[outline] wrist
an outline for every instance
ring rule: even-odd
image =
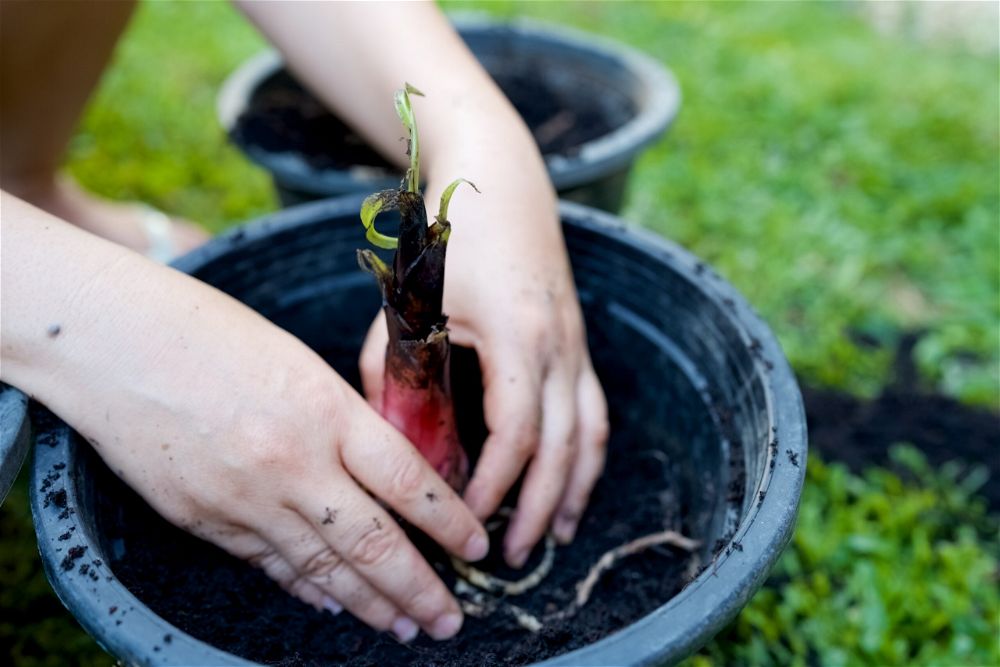
[[[543,159],[528,126],[497,86],[484,74],[482,82],[474,78],[463,90],[441,91],[419,98],[415,105],[423,148],[422,161],[428,178],[446,183],[458,177],[485,180],[480,174],[498,172],[516,180],[520,177],[547,180],[547,173]],[[452,172],[470,169],[477,173],[466,174]]]

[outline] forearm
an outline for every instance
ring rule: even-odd
[[[220,293],[176,271],[158,265],[133,252],[82,231],[10,195],[3,192],[2,239],[0,246],[0,280],[3,292],[0,332],[3,341],[0,378],[37,398],[80,429],[95,417],[92,406],[102,398],[102,379],[111,374],[134,377],[137,386],[153,386],[187,370],[197,374],[199,368],[184,369],[184,354],[172,354],[170,364],[157,363],[166,355],[211,342],[199,341],[205,318],[231,320],[235,338],[240,336],[239,322],[259,317]]]
[[[3,293],[2,308],[2,379],[36,396],[47,394],[55,378],[75,363],[85,362],[97,366],[112,361],[101,357],[99,348],[82,355],[79,347],[87,344],[96,330],[130,325],[127,321],[119,321],[120,304],[108,304],[109,286],[137,260],[131,253],[83,232],[5,192],[2,196],[2,276]]]
[[[427,96],[416,100],[423,172],[436,191],[428,192],[431,209],[440,190],[451,179],[462,176],[475,181],[485,194],[514,199],[510,204],[516,209],[521,201],[538,203],[539,198],[553,200],[543,162],[527,127],[436,6],[426,2],[398,3],[304,3],[240,2],[240,7],[282,52],[290,68],[317,95],[383,153],[402,167],[406,164],[401,128],[389,101],[405,80],[420,89]],[[526,192],[522,183],[530,183],[537,192]]]

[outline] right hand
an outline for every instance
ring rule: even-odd
[[[76,231],[51,224],[33,244],[51,255],[75,246],[82,254],[21,280],[11,252],[11,274],[5,270],[5,325],[11,321],[11,345],[4,348],[4,378],[40,399],[86,437],[106,463],[169,521],[262,568],[288,592],[319,609],[338,610],[341,606],[375,629],[391,631],[406,642],[421,628],[436,640],[453,636],[463,623],[459,605],[387,511],[366,490],[460,558],[478,561],[489,549],[485,531],[466,506],[412,446],[319,357],[298,340],[224,294],[193,279]],[[28,239],[12,226],[4,250],[28,248]],[[60,324],[58,336],[47,335],[45,322]]]

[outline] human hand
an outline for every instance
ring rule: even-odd
[[[402,170],[405,165],[399,120],[387,102],[404,81],[416,85],[425,95],[414,106],[420,129],[423,172],[428,178],[427,203],[433,216],[441,191],[456,177],[473,180],[483,195],[460,192],[452,201],[449,217],[454,224],[449,242],[444,302],[454,343],[475,346],[484,370],[484,407],[490,435],[464,497],[479,518],[492,514],[526,466],[527,474],[504,544],[507,562],[519,566],[549,526],[563,543],[571,540],[592,488],[603,467],[608,426],[606,402],[588,356],[580,314],[552,191],[542,158],[527,127],[434,3],[243,3],[239,5],[280,49],[289,66],[317,95]],[[380,314],[370,332],[360,359],[366,395],[376,406],[380,399],[387,332]],[[329,62],[349,62],[350,68],[329,68]]]
[[[474,156],[437,156],[427,190],[428,215],[435,214],[439,194],[452,178],[465,175],[476,182],[483,194],[460,193],[453,198],[448,217],[453,223],[447,261],[444,304],[453,343],[476,348],[483,370],[485,418],[490,432],[464,498],[480,520],[492,515],[524,469],[528,469],[504,543],[505,558],[511,566],[522,567],[532,548],[550,527],[560,543],[571,542],[594,485],[603,468],[608,430],[606,401],[588,354],[581,314],[558,221],[555,198],[532,144],[524,152],[528,159],[517,159],[516,149],[506,164],[485,164]],[[367,398],[378,408],[382,393],[386,330],[384,319],[380,314],[372,325],[361,356],[362,377]]]
[[[485,532],[462,501],[426,464],[418,452],[304,344],[219,291],[46,218],[26,230],[4,224],[4,249],[40,247],[65,267],[69,251],[80,250],[78,262],[61,272],[50,266],[23,281],[16,272],[31,265],[4,267],[5,315],[25,312],[5,333],[5,378],[39,398],[86,437],[106,463],[169,521],[260,567],[289,592],[319,609],[346,609],[371,626],[409,641],[421,627],[437,640],[455,635],[463,619],[457,603],[389,514],[366,489],[457,556],[472,561],[484,556],[488,548]],[[45,322],[59,322],[57,334],[46,335]],[[51,294],[68,294],[66,302],[44,300]],[[88,277],[65,275],[79,268]],[[76,291],[59,288],[64,278]],[[20,255],[4,255],[16,265]]]

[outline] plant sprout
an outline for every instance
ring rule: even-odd
[[[432,224],[428,223],[423,197],[419,191],[419,135],[409,95],[423,95],[407,83],[395,96],[396,111],[408,133],[408,151],[410,165],[399,188],[372,194],[363,201],[360,213],[368,241],[377,247],[395,251],[391,267],[370,250],[358,250],[358,259],[361,267],[375,276],[382,294],[389,334],[386,356],[382,411],[385,418],[407,436],[443,478],[456,490],[461,490],[467,481],[468,462],[457,436],[449,377],[450,351],[446,316],[442,312],[445,258],[451,226],[447,218],[450,201],[458,185],[465,182],[475,189],[472,183],[463,179],[454,180],[443,192],[438,213]],[[401,219],[398,238],[385,235],[376,230],[375,219],[380,213],[398,209]]]

